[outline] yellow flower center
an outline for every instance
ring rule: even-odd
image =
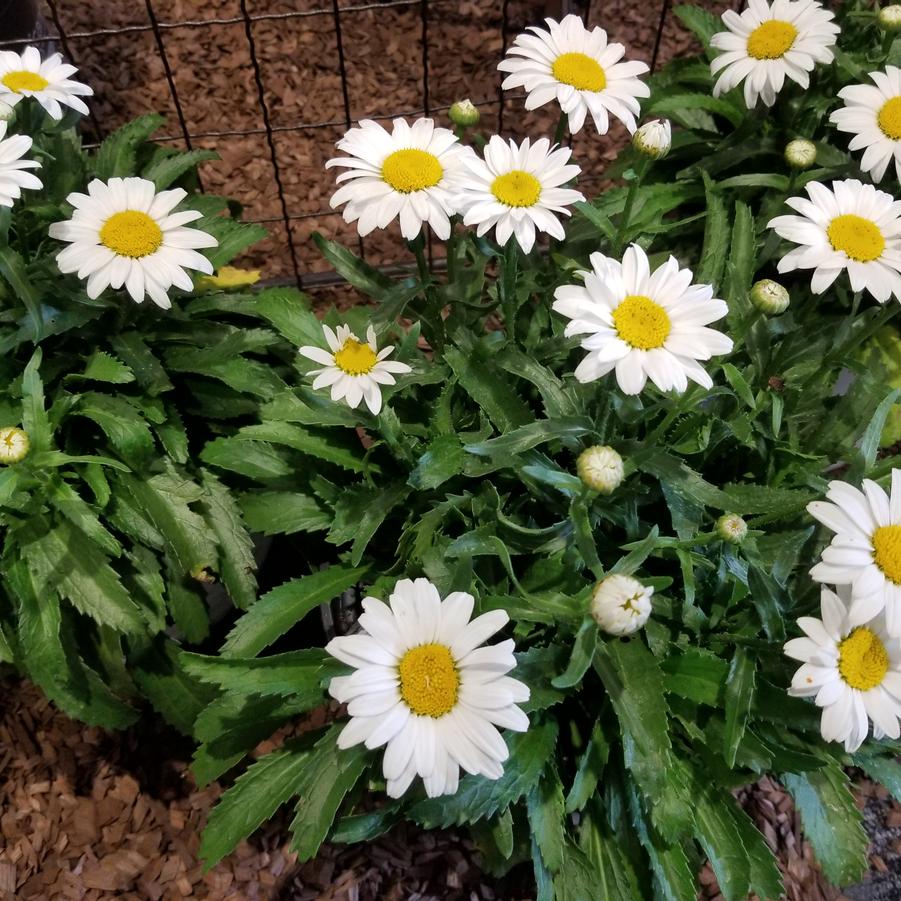
[[[491,192],[500,203],[510,207],[530,207],[537,203],[541,194],[541,184],[537,178],[529,173],[522,170],[512,170],[508,173],[496,177],[491,186]]]
[[[335,364],[344,372],[349,375],[356,376],[371,372],[377,361],[377,355],[368,344],[359,342],[356,338],[350,337],[345,342],[341,349],[335,355]]]
[[[552,72],[557,81],[570,85],[579,90],[599,92],[606,87],[607,79],[603,68],[594,58],[579,52],[570,52],[559,55],[552,65]]]
[[[437,157],[430,153],[419,149],[402,149],[394,152],[387,157],[382,166],[382,179],[396,191],[405,194],[422,190],[437,185],[443,176],[443,169]]]
[[[748,38],[747,51],[750,56],[756,59],[774,59],[781,58],[792,46],[798,35],[798,31],[791,23],[780,20],[770,20],[763,23],[754,30]]]
[[[877,528],[872,537],[872,542],[874,549],[874,562],[888,579],[896,584],[901,585],[901,525],[891,525]]]
[[[49,83],[47,79],[35,72],[20,70],[6,73],[0,80],[9,90],[15,93],[21,93],[26,90],[34,92],[43,90],[47,87]]]
[[[885,240],[880,230],[872,221],[853,214],[845,214],[832,219],[827,229],[827,236],[833,248],[837,251],[844,251],[848,257],[856,261],[871,261],[880,257],[885,247]]]
[[[147,214],[139,211],[128,210],[111,215],[104,223],[99,234],[100,242],[118,255],[133,258],[139,258],[154,253],[162,244],[163,234],[158,224]]]
[[[400,692],[402,698],[412,711],[420,716],[441,717],[455,707],[460,680],[457,669],[448,647],[441,644],[431,643],[418,646],[406,652],[399,662]]]
[[[662,347],[671,330],[670,318],[664,308],[647,296],[639,295],[628,295],[613,312],[614,325],[621,339],[633,347],[646,350]]]
[[[877,118],[878,124],[883,133],[889,138],[893,140],[901,140],[901,97],[894,97],[883,104],[879,111]]]
[[[877,635],[866,627],[857,627],[839,645],[839,671],[841,676],[850,687],[863,691],[868,691],[880,685],[889,667],[889,658],[885,647]]]

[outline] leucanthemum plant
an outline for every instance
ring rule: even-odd
[[[829,119],[841,90],[893,65],[894,44],[864,10],[831,18],[812,2],[755,3],[741,50],[772,54],[722,63],[724,75],[773,106],[766,116],[710,74],[720,19],[690,6],[675,10],[703,44],[706,60],[679,59],[635,87],[601,34],[571,20],[515,43],[535,55],[510,54],[532,102],[565,104],[555,134],[492,135],[493,118],[459,102],[449,130],[439,119],[356,125],[341,142],[334,202],[361,233],[398,227],[409,257],[391,276],[322,234],[313,239],[326,260],[368,303],[314,312],[308,297],[225,267],[262,230],[221,215],[224,201],[195,192],[198,158],[147,141],[160,119],[146,116],[113,135],[93,155],[31,95],[17,102],[8,135],[30,137],[42,184],[0,209],[0,361],[5,377],[0,398],[0,657],[31,677],[67,712],[107,727],[132,723],[143,699],[198,743],[191,770],[198,783],[229,780],[204,832],[201,854],[212,865],[285,803],[295,804],[291,844],[302,860],[330,843],[366,842],[406,819],[424,828],[466,827],[491,873],[534,879],[536,898],[642,898],[695,898],[698,868],[709,858],[726,901],[781,897],[786,889],[765,839],[736,800],[735,789],[773,774],[791,795],[827,879],[844,887],[860,877],[867,843],[850,787],[860,770],[896,790],[899,772],[893,469],[890,428],[900,410],[891,303],[897,277],[894,191],[869,185]],[[601,112],[647,123],[602,173],[568,146],[566,128]],[[170,249],[140,216],[114,238],[138,241],[108,262],[102,230],[114,214],[142,212],[163,235],[197,231],[174,241]],[[131,301],[136,268],[164,292],[170,307]],[[97,200],[90,227],[77,235],[69,195]],[[105,282],[70,268],[77,236]],[[99,209],[131,179],[146,181],[124,207]],[[189,194],[165,212],[152,204],[179,188]],[[608,80],[576,86],[576,63],[594,73]],[[605,105],[614,88],[628,93],[621,110]],[[211,634],[208,605],[225,612]],[[606,186],[594,197],[583,171]]]
[[[81,98],[93,96],[92,87],[69,78],[78,71],[75,66],[63,63],[60,54],[55,54],[43,59],[37,48],[29,45],[21,54],[8,50],[0,51],[0,100],[6,106],[14,108],[24,100],[31,98],[37,101],[52,119],[59,120],[63,117],[63,106],[83,115],[88,114],[88,107]]]

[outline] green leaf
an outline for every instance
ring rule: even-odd
[[[124,332],[110,337],[111,346],[134,374],[138,384],[152,396],[156,396],[166,391],[172,390],[173,386],[164,368],[145,342],[142,336],[135,332]]]
[[[203,500],[203,505],[207,513],[207,520],[219,546],[219,575],[235,605],[241,609],[246,609],[255,601],[257,585],[255,575],[256,563],[253,552],[253,544],[242,519],[240,510],[231,492],[217,479],[208,472],[202,472],[201,477],[202,483],[207,492]]]
[[[204,251],[215,271],[229,263],[244,250],[267,237],[268,232],[262,225],[255,223],[245,223],[220,216],[204,219],[194,225],[216,238],[219,242],[217,247]]]
[[[740,321],[751,309],[749,293],[756,266],[756,244],[755,219],[749,207],[741,201],[736,201],[735,214],[730,251],[726,268],[726,273],[724,297],[729,307],[727,318],[730,334],[741,334]]]
[[[697,283],[719,286],[726,260],[729,240],[729,221],[728,212],[725,204],[706,171],[701,170],[704,181],[707,212],[706,212],[704,236],[699,266],[696,275]]]
[[[251,479],[263,481],[297,475],[288,452],[262,441],[252,441],[241,438],[233,437],[215,439],[206,445],[200,455],[202,460],[209,465],[232,471]]]
[[[669,655],[662,661],[661,668],[666,675],[665,687],[667,691],[696,702],[718,707],[722,706],[724,685],[727,674],[727,663],[709,652],[687,647],[683,652]]]
[[[528,423],[535,418],[518,394],[507,381],[502,371],[487,361],[483,361],[456,348],[448,348],[445,353],[445,360],[453,371],[460,385],[484,411],[491,421],[500,431],[505,432]]]
[[[342,246],[326,239],[320,233],[313,233],[313,240],[323,255],[339,274],[351,285],[376,300],[383,301],[394,287],[394,283],[376,268],[371,266]]]
[[[751,599],[755,606],[768,638],[777,642],[782,642],[785,638],[785,629],[781,606],[781,596],[785,593],[772,576],[752,562],[748,568],[748,585],[751,595]]]
[[[475,822],[485,817],[489,817],[517,801],[537,783],[548,760],[553,755],[557,737],[557,724],[552,721],[537,725],[533,724],[527,732],[513,734],[506,739],[510,755],[505,763],[503,775],[497,781],[478,776],[466,776],[461,781],[457,793],[453,796],[420,801],[410,806],[409,816],[426,828],[445,828],[452,825]]]
[[[79,377],[90,380],[116,384],[125,384],[135,381],[135,376],[130,367],[112,355],[100,350],[95,350],[86,362],[84,372]]]
[[[750,713],[754,694],[756,675],[756,659],[745,649],[740,647],[735,650],[730,667],[725,690],[725,712],[726,724],[724,756],[729,767],[734,769],[737,750],[742,740]]]
[[[55,476],[46,486],[47,496],[53,506],[81,532],[110,556],[117,557],[122,553],[122,547],[115,537],[103,526],[94,510],[69,484]]]
[[[668,117],[681,124],[691,127],[691,123],[684,121],[682,115],[684,110],[702,110],[720,115],[725,118],[734,126],[740,125],[746,116],[746,112],[728,101],[714,97],[710,94],[688,93],[680,93],[663,96],[655,100],[653,94],[645,113]]]
[[[0,246],[0,275],[10,286],[13,292],[24,305],[31,319],[34,341],[39,341],[43,335],[44,327],[41,299],[40,295],[29,280],[25,263],[21,256],[12,247],[8,246]]]
[[[114,176],[132,176],[136,170],[136,150],[164,123],[164,118],[156,113],[138,117],[115,131],[103,141],[94,161],[94,172],[97,177],[105,181]]]
[[[141,172],[141,177],[154,182],[157,192],[167,189],[183,175],[196,169],[200,163],[210,160],[219,159],[219,155],[214,151],[208,150],[191,150],[189,151],[158,158]]]
[[[155,443],[149,424],[133,405],[122,398],[89,391],[80,397],[74,412],[95,422],[105,433],[113,446],[126,462],[137,469],[155,453]]]
[[[47,591],[54,590],[72,603],[74,607],[99,623],[125,633],[140,634],[146,630],[146,622],[139,609],[123,586],[117,573],[110,567],[107,557],[93,541],[67,520],[22,545],[22,554],[41,589],[41,596]]]
[[[590,798],[594,795],[610,751],[610,746],[599,721],[593,726],[586,749],[581,756],[573,783],[565,802],[565,813],[570,814],[582,810]]]
[[[221,649],[222,657],[253,657],[271,644],[320,604],[327,603],[361,580],[368,570],[364,567],[352,568],[334,565],[315,573],[286,583],[263,595],[234,625]]]
[[[703,785],[697,785],[693,793],[692,800],[697,838],[709,859],[723,895],[726,901],[745,901],[750,889],[751,872],[747,853],[736,825],[731,808],[736,802],[728,793]]]
[[[542,646],[534,646],[525,651],[516,654],[517,666],[515,677],[529,686],[531,693],[530,700],[521,706],[527,712],[545,709],[562,701],[564,697],[563,691],[551,687],[546,677],[549,672],[558,672],[563,668],[566,658],[566,649],[561,645]]]
[[[562,867],[565,840],[564,819],[564,803],[562,786],[555,766],[551,763],[546,768],[539,781],[528,793],[526,797],[527,810],[531,834],[537,843],[545,865],[552,873],[557,871]]]
[[[432,440],[427,450],[419,459],[408,480],[410,486],[417,489],[433,489],[462,472],[465,456],[464,449],[458,436],[454,434],[438,435]]]
[[[143,478],[124,473],[118,476],[137,507],[159,532],[181,575],[195,579],[206,579],[208,571],[217,571],[217,553],[212,534],[201,516],[188,505],[201,499],[203,492],[197,485],[171,472]]]
[[[29,437],[32,453],[40,452],[49,448],[51,440],[51,430],[49,420],[45,411],[44,390],[39,370],[42,360],[42,351],[37,347],[25,368],[22,378],[22,419],[23,427]]]
[[[466,452],[481,456],[489,456],[505,460],[548,441],[561,440],[578,438],[594,432],[593,422],[586,417],[570,417],[568,418],[537,421],[513,430],[499,437],[485,441],[467,445]]]
[[[309,860],[315,856],[331,827],[338,809],[345,796],[354,786],[362,774],[366,761],[367,750],[361,745],[345,750],[339,750],[336,739],[344,724],[337,724],[325,733],[308,756],[303,778],[297,784],[295,792],[299,795],[290,829],[292,833],[291,850],[296,851],[301,861]]]
[[[892,754],[881,753],[877,744],[872,743],[876,746],[865,745],[852,756],[853,763],[865,771],[870,778],[879,783],[889,790],[896,801],[901,801],[901,762]]]
[[[306,782],[309,769],[309,753],[298,748],[296,740],[269,753],[250,766],[222,796],[210,813],[201,841],[199,855],[204,860],[207,871],[236,847],[239,842],[248,837],[283,804],[293,797]]]
[[[355,567],[359,564],[371,539],[391,511],[405,500],[411,489],[401,483],[381,489],[357,486],[345,490],[336,504],[333,525],[326,539],[331,543],[340,545],[352,540],[350,563]]]
[[[741,372],[733,365],[729,363],[723,363],[723,372],[738,398],[752,411],[756,409],[756,400],[754,396],[753,391]]]
[[[292,288],[279,287],[267,289],[254,296],[253,313],[260,315],[273,325],[286,340],[298,347],[305,345],[319,345],[323,339],[322,325],[316,316],[310,309],[310,302],[306,295]]]
[[[571,688],[579,684],[592,663],[598,639],[598,626],[592,617],[588,616],[583,621],[572,643],[571,655],[565,672],[551,679],[551,683],[554,687],[562,689]]]
[[[182,652],[180,659],[185,670],[194,677],[205,683],[216,685],[221,689],[233,693],[264,696],[273,695],[290,695],[299,703],[304,699],[304,707],[312,707],[324,700],[323,680],[338,672],[343,671],[343,667],[321,649],[303,649],[262,658],[210,657],[204,655]]]
[[[284,422],[265,422],[243,427],[237,434],[235,440],[243,440],[262,441],[284,445],[308,455],[331,463],[353,472],[365,472],[367,467],[363,459],[364,451],[359,441],[350,441],[338,440],[333,431],[320,430],[314,431],[295,424]],[[377,471],[377,467],[370,466],[370,470]]]
[[[862,825],[862,813],[854,802],[848,778],[836,762],[830,761],[826,767],[816,771],[781,775],[780,781],[792,796],[801,819],[805,834],[813,847],[818,861],[829,881],[836,885],[844,886],[859,880],[866,870],[868,840]]]
[[[719,18],[706,10],[695,6],[681,5],[674,8],[675,14],[684,25],[697,36],[705,48],[709,48],[711,38],[714,34],[723,30],[722,23]]]
[[[901,395],[901,388],[895,388],[881,401],[865,430],[860,443],[859,452],[864,463],[865,471],[869,470],[875,462],[880,445],[880,440],[888,417]]]
[[[654,657],[639,638],[627,642],[609,641],[599,644],[594,660],[594,665],[604,684],[622,729],[625,762],[646,800],[654,823],[664,837],[670,839],[687,828],[691,820],[691,803],[685,787],[679,781],[668,730],[669,714],[664,697],[665,681]]]
[[[297,493],[272,491],[274,492],[253,492],[241,496],[239,503],[247,526],[252,531],[261,533],[265,535],[290,534],[300,531],[323,531],[331,528],[332,516],[315,497]]]

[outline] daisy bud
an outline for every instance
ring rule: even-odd
[[[7,122],[13,120],[15,113],[14,108],[1,99],[0,102],[0,122]]]
[[[781,284],[769,279],[763,279],[756,282],[752,287],[750,294],[750,298],[754,307],[761,312],[769,316],[776,316],[785,312],[789,305],[790,299],[788,291]]]
[[[601,580],[596,587],[591,602],[591,614],[601,629],[606,633],[619,636],[632,634],[645,625],[651,613],[651,597],[654,589],[645,586],[633,577],[613,573]]]
[[[477,107],[469,99],[465,99],[451,104],[448,114],[451,121],[456,125],[464,127],[470,127],[476,125],[480,120],[480,113]]]
[[[815,164],[817,156],[817,150],[814,143],[805,139],[796,139],[789,142],[786,146],[784,153],[784,157],[789,166],[798,170],[807,170]]]
[[[19,427],[8,427],[0,428],[0,463],[5,464],[18,463],[26,457],[29,451],[30,443],[27,433]]]
[[[661,159],[667,155],[671,147],[671,126],[668,120],[652,120],[639,127],[634,134],[632,140],[633,147],[640,153],[654,160]]]
[[[584,485],[604,495],[609,495],[620,485],[624,476],[624,467],[622,458],[614,449],[608,446],[593,446],[582,452],[577,459],[577,472]]]
[[[733,513],[727,513],[718,518],[716,525],[716,531],[719,537],[724,541],[734,544],[738,544],[742,542],[746,536],[748,531],[748,526],[744,519],[738,515]]]
[[[884,31],[890,33],[894,33],[901,32],[901,5],[893,4],[882,8],[878,13],[877,20],[880,28]]]

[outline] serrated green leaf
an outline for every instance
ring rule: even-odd
[[[564,819],[564,800],[561,782],[555,766],[551,762],[546,768],[539,781],[526,795],[526,805],[531,833],[538,845],[545,865],[553,874],[562,867],[565,840]]]
[[[756,660],[743,648],[737,648],[734,653],[726,682],[724,701],[726,722],[724,756],[728,765],[734,768],[737,750],[742,740],[749,717],[754,694],[756,675]]]
[[[551,679],[551,683],[554,687],[562,689],[571,688],[579,684],[592,663],[598,639],[598,625],[592,617],[586,616],[572,642],[571,654],[565,671]]]
[[[168,156],[158,158],[142,170],[141,177],[153,182],[158,192],[167,189],[175,182],[185,174],[194,170],[204,161],[219,159],[219,155],[215,151],[207,150],[190,150],[185,152],[175,153]]]
[[[156,113],[138,117],[115,131],[104,139],[94,160],[93,167],[96,176],[105,181],[112,177],[130,176],[134,174],[136,169],[136,150],[164,123],[164,118]]]
[[[462,472],[465,456],[464,449],[458,436],[454,434],[440,435],[433,439],[425,453],[421,456],[409,476],[408,483],[411,487],[419,489],[435,489],[451,478]]]
[[[267,535],[291,534],[301,531],[311,532],[328,530],[332,523],[332,516],[317,498],[303,494],[287,492],[256,492],[243,495],[238,500],[249,530]]]
[[[87,360],[81,378],[115,384],[125,384],[135,381],[135,375],[127,365],[110,354],[100,350],[95,350]]]

